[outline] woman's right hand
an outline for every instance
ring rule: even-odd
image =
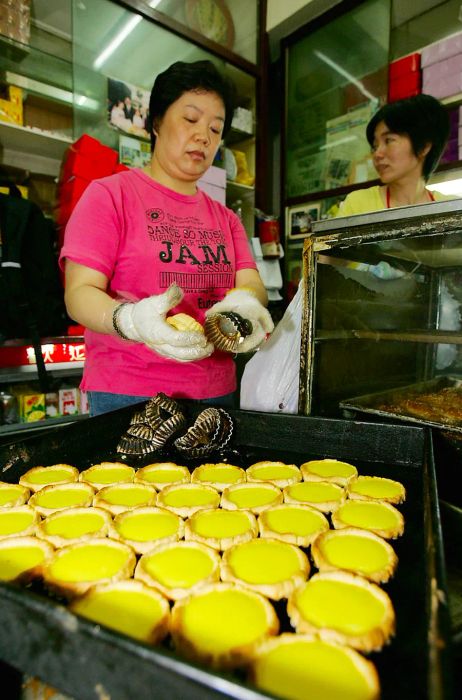
[[[121,337],[143,343],[158,354],[180,362],[187,362],[199,360],[211,355],[214,349],[203,333],[196,331],[178,331],[165,321],[168,311],[178,305],[183,297],[183,291],[174,283],[163,294],[150,296],[135,303],[123,303],[116,308],[113,315],[114,327],[116,331]]]

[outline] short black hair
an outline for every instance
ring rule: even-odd
[[[446,110],[437,99],[430,95],[420,94],[384,105],[375,113],[367,125],[366,132],[367,139],[372,148],[374,141],[375,131],[378,124],[383,121],[392,132],[407,135],[411,141],[414,153],[417,157],[429,142],[433,145],[425,157],[423,165],[423,176],[427,181],[436,167],[447,143],[450,131],[449,118]]]
[[[156,77],[150,96],[148,126],[151,136],[151,150],[154,150],[155,138],[153,126],[163,117],[170,106],[186,92],[197,90],[203,90],[216,93],[223,101],[225,109],[225,118],[223,130],[223,137],[229,131],[236,102],[236,91],[233,82],[228,78],[221,74],[212,61],[206,60],[192,62],[177,61]]]

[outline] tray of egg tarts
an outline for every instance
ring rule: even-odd
[[[233,425],[232,439],[220,451],[191,459],[168,442],[162,448],[140,456],[120,454],[116,449],[137,411],[133,406],[0,449],[0,524],[0,659],[74,697],[158,698],[368,698],[450,697],[451,677],[448,662],[449,629],[431,441],[423,428],[238,411],[227,411]],[[185,401],[182,405],[189,424],[194,424],[202,409]]]

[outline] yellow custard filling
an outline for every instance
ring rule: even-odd
[[[223,465],[222,466],[209,465],[198,467],[195,471],[195,477],[204,482],[223,483],[233,484],[244,478],[244,474],[243,471],[236,467]]]
[[[50,484],[60,482],[71,482],[76,480],[76,476],[68,470],[57,467],[43,467],[43,469],[38,469],[24,475],[30,483],[37,484]]]
[[[131,636],[139,640],[148,640],[153,629],[164,617],[165,611],[159,600],[148,594],[141,591],[115,589],[106,591],[95,591],[73,603],[71,610],[93,621]]]
[[[270,505],[273,501],[277,500],[279,494],[271,489],[264,488],[257,485],[253,486],[248,486],[227,492],[227,498],[239,508],[246,509],[254,508],[266,505]]]
[[[287,487],[287,494],[295,500],[311,503],[321,503],[341,500],[344,495],[344,491],[342,487],[332,483],[326,482],[303,482]]]
[[[34,496],[35,505],[45,508],[54,509],[80,506],[86,503],[89,498],[88,490],[76,488],[69,489],[61,488],[51,489],[48,491],[40,491]]]
[[[306,700],[308,688],[310,697],[325,700],[371,700],[376,697],[376,689],[364,672],[367,662],[352,650],[313,639],[309,641],[298,640],[294,634],[295,639],[290,643],[280,644],[274,647],[257,660],[255,667],[255,682],[258,687],[273,694],[293,700]]]
[[[155,552],[143,558],[145,571],[161,584],[169,588],[188,588],[210,576],[214,569],[215,562],[210,555],[199,549],[179,545],[159,552]]]
[[[91,468],[83,473],[84,475],[85,481],[92,483],[107,484],[109,485],[113,483],[124,482],[130,482],[133,480],[134,472],[133,468],[126,466],[127,467],[122,466],[118,467],[98,468]]]
[[[253,478],[262,480],[264,481],[281,480],[293,478],[298,475],[299,471],[296,467],[289,465],[269,465],[267,466],[257,466],[249,467],[249,472]]]
[[[387,507],[386,504],[363,501],[354,501],[348,500],[337,511],[336,516],[344,523],[353,526],[365,529],[390,530],[394,529],[400,522],[399,512],[395,510],[392,506]]]
[[[289,506],[287,507],[271,509],[263,512],[260,517],[264,522],[268,528],[278,533],[293,533],[297,535],[304,536],[308,535],[319,529],[326,529],[326,520],[322,514],[314,511]]]
[[[28,528],[34,520],[34,511],[16,512],[5,511],[0,513],[0,536],[5,536],[20,532]]]
[[[25,490],[22,486],[18,485],[5,486],[1,485],[0,490],[0,507],[5,506],[10,503],[15,503]]]
[[[182,630],[184,635],[203,652],[208,652],[215,655],[234,648],[250,644],[264,635],[268,628],[267,614],[265,608],[259,600],[237,590],[226,590],[224,591],[212,591],[205,594],[191,597],[185,605],[182,611]]]
[[[46,534],[53,536],[59,536],[69,539],[78,538],[85,535],[96,534],[105,524],[104,516],[97,512],[89,513],[70,513],[62,514],[44,522],[43,527]]]
[[[183,480],[185,476],[185,472],[184,468],[177,466],[168,467],[166,466],[158,466],[150,468],[143,468],[137,472],[137,477],[152,483],[167,484]]]
[[[250,530],[251,526],[249,519],[244,512],[237,511],[215,510],[211,511],[207,510],[199,513],[195,515],[190,524],[193,531],[197,534],[205,538],[209,537],[218,539],[238,536]]]
[[[139,514],[135,512],[125,515],[123,519],[115,522],[115,526],[119,534],[126,539],[143,542],[151,540],[160,539],[174,534],[178,531],[179,521],[179,517],[172,513],[143,513]]]
[[[21,574],[43,563],[45,556],[44,552],[40,546],[13,546],[11,547],[4,547],[0,549],[0,580],[5,581],[12,581]]]
[[[167,506],[178,507],[190,507],[206,505],[219,505],[220,497],[218,493],[213,493],[205,489],[199,488],[195,489],[191,488],[183,488],[179,487],[174,489],[173,489],[167,493],[163,493],[162,498],[163,503]]]
[[[236,577],[253,584],[276,583],[284,581],[301,570],[299,557],[292,547],[283,543],[269,542],[262,539],[257,539],[236,546],[228,555],[228,562]]]
[[[331,564],[338,567],[366,573],[370,573],[384,569],[389,564],[389,558],[385,542],[381,542],[356,535],[342,535],[340,530],[338,535],[334,532],[325,539],[321,545],[321,550],[326,560]]]
[[[50,564],[49,571],[52,578],[62,581],[77,582],[96,581],[100,579],[109,578],[118,573],[127,562],[128,554],[114,547],[101,545],[84,545],[80,547],[70,548],[66,551],[62,550]]]
[[[118,487],[117,486],[109,487],[101,494],[101,498],[108,503],[114,505],[130,506],[131,507],[144,505],[152,501],[155,496],[151,490],[140,486],[132,485],[128,488]]]
[[[319,628],[327,627],[335,629],[347,634],[357,636],[366,634],[372,629],[380,626],[384,618],[385,608],[381,600],[376,597],[369,589],[340,581],[324,580],[311,580],[296,595],[296,606],[304,619]]]
[[[348,478],[357,475],[357,468],[350,464],[332,459],[326,459],[322,460],[314,460],[306,463],[301,467],[306,467],[306,470],[321,477],[331,478],[337,476]]]
[[[403,495],[404,489],[401,483],[391,480],[383,478],[358,477],[358,478],[351,486],[350,490],[352,492],[378,499],[383,498],[394,498]]]

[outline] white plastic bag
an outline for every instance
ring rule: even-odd
[[[245,366],[241,382],[241,388],[240,409],[255,410],[267,412],[298,413],[300,355],[303,282],[300,282],[297,292],[269,340],[261,347]]]

